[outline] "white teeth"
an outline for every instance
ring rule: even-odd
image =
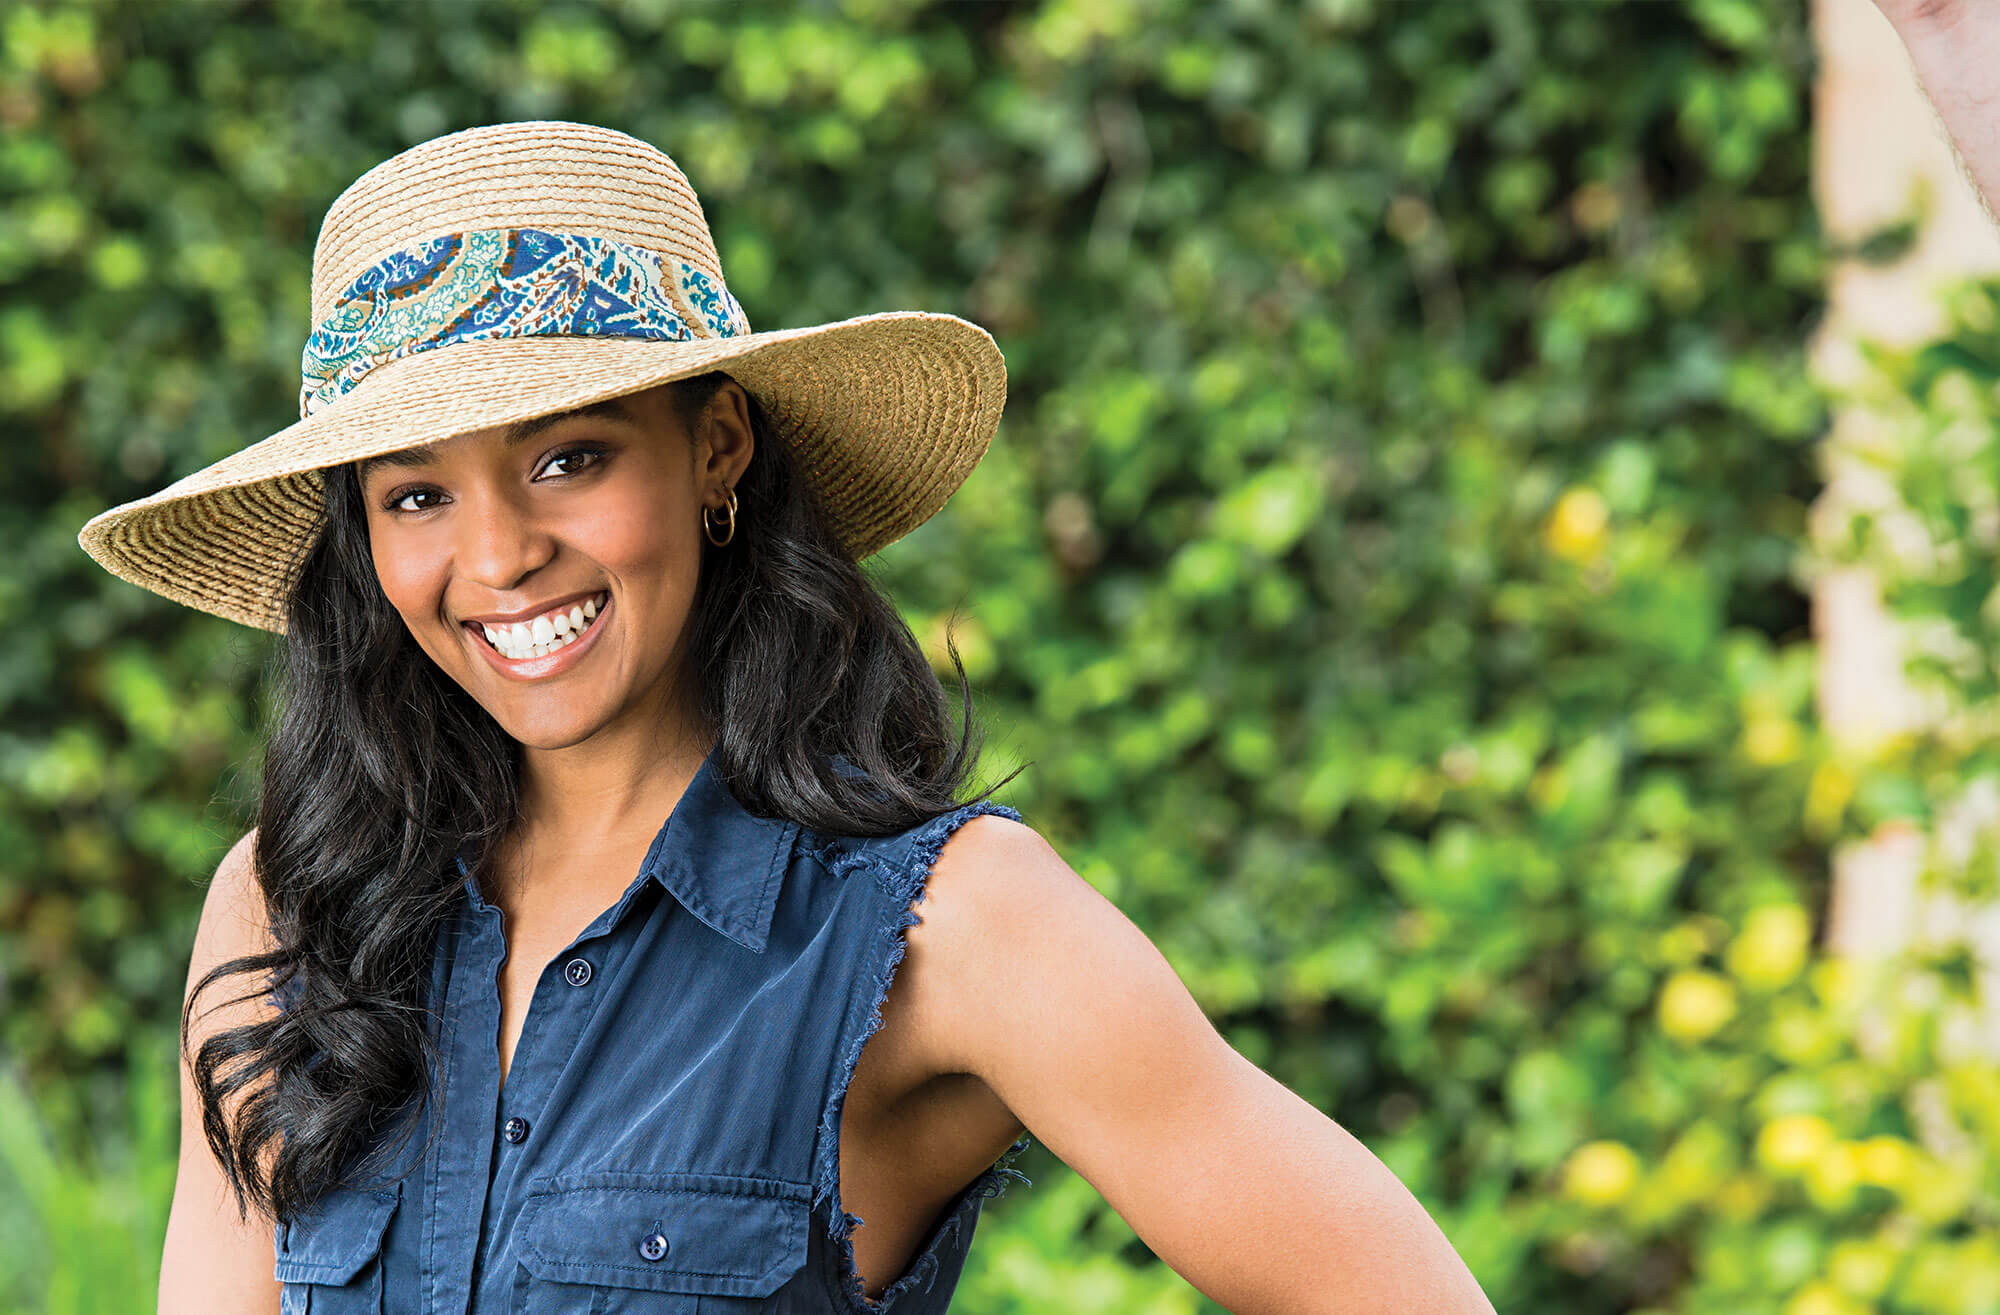
[[[578,639],[599,611],[598,598],[592,598],[579,605],[574,605],[566,612],[552,612],[523,623],[500,625],[480,624],[481,631],[493,648],[509,661],[520,661],[558,651]]]

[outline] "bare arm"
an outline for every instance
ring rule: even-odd
[[[1991,219],[2000,213],[2000,63],[2000,6],[1989,0],[1875,0],[1904,43],[1920,83],[1948,131],[1959,158]]]
[[[184,1061],[181,1066],[181,1137],[178,1175],[164,1243],[158,1304],[159,1315],[277,1315],[281,1288],[274,1277],[273,1222],[253,1210],[241,1220],[234,1198],[204,1136],[192,1078]],[[223,860],[208,890],[191,957],[188,991],[217,963],[270,948],[263,901],[252,867],[253,832],[238,842]],[[217,1004],[249,990],[248,977],[226,977],[207,989],[199,1005],[204,1012],[193,1024],[190,1035],[195,1053],[212,1033],[258,1020],[270,1008],[264,998],[230,1006]]]
[[[1362,1312],[1421,1311],[1431,1315],[1490,1315],[1494,1309],[1435,1221],[1385,1164],[1339,1125],[1236,1052],[1215,1030],[1153,943],[1029,827],[990,814],[967,822],[942,849],[908,942],[927,998],[917,1013],[940,1022],[925,1046],[949,1069],[979,1076],[1040,1141],[1096,1187],[1155,1253],[1197,1288],[1237,1315],[1358,1315]]]

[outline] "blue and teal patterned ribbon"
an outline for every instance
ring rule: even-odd
[[[302,356],[301,417],[310,416],[352,390],[374,368],[418,352],[459,342],[539,335],[586,335],[686,341],[696,337],[731,337],[751,332],[741,308],[717,277],[675,258],[611,238],[507,227],[443,235],[377,260],[353,281],[309,337]]]

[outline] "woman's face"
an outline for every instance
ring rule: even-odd
[[[685,634],[705,542],[700,517],[704,504],[719,508],[751,457],[753,442],[741,387],[730,381],[718,391],[693,434],[680,417],[669,386],[506,427],[485,430],[364,463],[360,472],[374,565],[383,592],[425,652],[524,746],[563,749],[633,719],[656,728],[683,725]]]

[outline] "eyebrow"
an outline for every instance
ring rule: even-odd
[[[614,397],[572,409],[529,418],[509,424],[503,432],[503,443],[510,448],[525,442],[561,424],[582,419],[612,419],[638,426],[640,420],[623,399]],[[356,477],[364,482],[372,470],[379,466],[418,468],[433,464],[435,458],[429,446],[425,445],[364,459],[356,465]]]

